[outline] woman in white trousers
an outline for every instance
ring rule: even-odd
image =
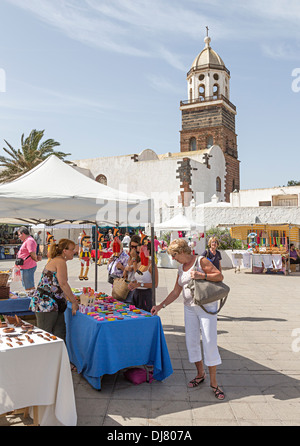
[[[215,395],[218,400],[223,400],[225,395],[218,385],[216,375],[217,365],[221,364],[221,360],[218,349],[217,342],[217,315],[207,313],[200,307],[193,303],[190,291],[187,286],[192,278],[219,282],[223,280],[223,275],[209,260],[204,257],[198,257],[191,254],[191,250],[187,243],[184,239],[176,239],[170,245],[167,252],[180,264],[177,279],[173,290],[160,305],[154,306],[151,310],[151,314],[155,315],[163,308],[175,301],[182,292],[184,301],[184,309],[186,340],[189,361],[195,363],[197,371],[197,376],[189,382],[188,387],[192,388],[197,387],[205,380],[206,376],[204,368],[204,363],[209,368],[210,383]],[[204,306],[207,311],[212,312],[217,311],[218,302],[215,302]],[[204,362],[202,358],[200,340],[200,330],[202,334],[202,339]]]

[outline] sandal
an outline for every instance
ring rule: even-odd
[[[202,377],[197,377],[192,380],[188,383],[188,387],[190,388],[194,388],[199,386],[202,382],[203,383],[206,377],[206,376],[205,372]]]
[[[218,387],[211,386],[212,390],[213,389],[215,396],[218,400],[224,400],[225,396],[224,392],[217,386]]]

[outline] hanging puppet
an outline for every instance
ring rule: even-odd
[[[116,228],[114,228],[114,230],[113,237],[114,237],[112,245],[113,255],[113,256],[118,257],[120,256],[121,250],[121,242],[119,238],[119,230]]]
[[[141,246],[139,256],[140,254],[141,264],[137,272],[140,273],[138,272],[142,273],[148,269],[149,263],[150,252],[149,251],[148,246],[149,241],[146,235],[141,232],[140,231],[141,241]]]
[[[79,255],[79,257],[81,264],[81,269],[79,277],[80,280],[88,280],[88,274],[91,256],[91,243],[90,236],[86,235],[82,237],[81,242],[81,251]]]
[[[98,233],[98,243],[99,255],[99,259],[97,263],[99,265],[101,265],[103,256],[103,252],[102,251],[103,249],[104,235],[97,231]]]

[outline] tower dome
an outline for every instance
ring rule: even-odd
[[[204,39],[205,44],[205,48],[200,52],[193,62],[191,69],[200,69],[205,66],[210,65],[219,66],[219,68],[225,68],[225,65],[223,61],[219,55],[210,47],[211,38],[207,35]]]

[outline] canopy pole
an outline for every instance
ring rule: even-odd
[[[98,274],[97,264],[98,260],[98,242],[97,238],[98,232],[98,227],[97,222],[96,220],[95,233],[94,231],[95,235],[95,292],[97,292],[97,288]]]
[[[155,306],[156,304],[156,298],[155,279],[155,256],[154,237],[154,226],[155,225],[151,224],[151,250],[152,276],[152,305]]]

